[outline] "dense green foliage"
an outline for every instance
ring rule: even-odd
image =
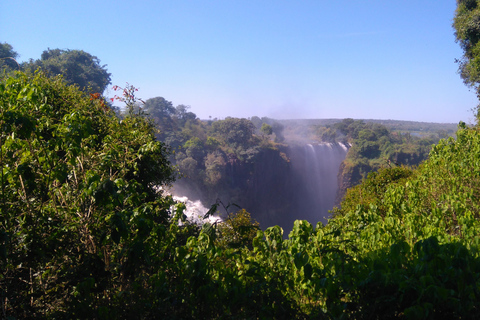
[[[460,74],[464,81],[468,86],[472,87],[477,91],[477,95],[480,94],[479,88],[480,80],[480,7],[478,1],[474,0],[457,0],[457,8],[455,14],[453,26],[454,26],[456,38],[464,52],[462,59],[458,60]]]
[[[120,120],[97,99],[65,85],[61,80],[19,75],[0,83],[1,175],[0,291],[3,316],[13,318],[96,319],[254,319],[258,318],[295,319],[477,318],[480,314],[479,201],[480,165],[480,133],[478,128],[460,127],[456,139],[443,140],[431,150],[429,159],[417,169],[388,168],[373,174],[344,200],[342,212],[325,225],[313,226],[305,221],[296,221],[287,240],[279,226],[257,231],[247,212],[241,211],[219,226],[205,224],[202,230],[185,222],[181,224],[182,204],[175,205],[171,198],[159,192],[158,186],[170,182],[172,175],[164,145],[155,141],[152,124],[143,117],[132,114]],[[242,136],[233,136],[231,150],[245,142]],[[186,145],[194,156],[196,140]]]
[[[0,72],[10,73],[14,70],[18,70],[19,66],[16,60],[15,59],[19,56],[17,52],[13,50],[13,48],[10,44],[6,43],[0,43]],[[2,76],[0,73],[0,77]]]
[[[223,289],[243,308],[234,314],[244,317],[297,318],[348,318],[363,319],[412,318],[416,319],[433,318],[476,318],[480,316],[479,293],[480,277],[478,205],[479,195],[477,186],[480,173],[477,163],[480,145],[480,134],[477,128],[460,127],[457,140],[443,140],[431,151],[429,160],[413,173],[400,168],[388,169],[370,177],[363,188],[370,190],[371,200],[330,220],[326,226],[318,225],[315,229],[305,221],[297,221],[287,240],[283,239],[281,229],[277,227],[268,228],[265,232],[259,231],[253,242],[253,250],[242,249],[234,258],[236,268],[229,268],[228,277],[224,268],[212,262],[212,287],[218,278],[229,285]],[[220,248],[212,246],[205,253],[210,262],[220,255]],[[353,207],[357,199],[352,197],[344,203],[345,207]],[[243,291],[239,281],[251,287],[251,291]],[[254,298],[248,305],[242,298],[246,295]]]
[[[359,205],[367,208],[372,205],[384,209],[383,199],[385,195],[385,191],[394,184],[401,184],[414,173],[413,169],[401,166],[403,167],[390,167],[382,169],[379,171],[370,172],[367,179],[363,180],[362,183],[353,187],[349,188],[343,198],[341,208],[334,208],[334,215],[343,214],[351,211],[355,211]]]
[[[241,209],[234,213],[228,213],[224,221],[219,223],[215,233],[219,235],[215,245],[221,247],[236,248],[247,247],[252,248],[252,242],[256,235],[256,231],[258,230],[258,222],[252,221],[251,214],[244,209]]]
[[[430,157],[411,178],[405,178],[403,173],[395,177],[403,177],[389,183],[382,195],[367,207],[362,205],[330,221],[325,229],[341,231],[341,238],[356,258],[361,251],[366,254],[362,259],[368,266],[370,275],[365,274],[358,295],[362,299],[369,295],[372,310],[381,307],[379,298],[395,303],[389,306],[391,316],[404,314],[419,318],[460,317],[473,318],[478,317],[478,242],[478,206],[479,194],[476,186],[479,176],[477,161],[480,135],[477,128],[469,129],[461,127],[457,133],[457,142],[451,139],[442,141],[430,152]],[[382,189],[386,181],[380,176],[392,177],[392,171],[371,176],[367,184],[376,184]],[[359,198],[351,197],[352,203],[345,203],[346,207],[353,207]],[[385,296],[378,296],[373,299],[374,294]]]
[[[48,79],[41,75],[30,77],[20,75],[0,83],[0,125],[2,129],[0,138],[1,192],[0,196],[1,222],[1,269],[0,282],[4,315],[26,318],[47,316],[57,318],[94,318],[108,311],[114,317],[125,310],[143,309],[145,302],[141,298],[151,275],[151,268],[161,262],[159,241],[163,239],[166,231],[172,199],[159,196],[155,187],[172,181],[172,169],[167,160],[165,146],[155,140],[151,124],[139,117],[127,117],[120,122],[101,100],[89,97],[72,87],[68,87],[59,79]],[[131,300],[128,295],[133,295],[140,299]]]
[[[39,68],[51,76],[62,75],[68,84],[73,84],[78,85],[80,89],[92,93],[103,93],[106,88],[111,82],[110,78],[111,74],[107,72],[106,65],[101,65],[98,58],[82,50],[72,50],[48,49],[43,52],[40,59],[34,61],[32,60],[22,65],[23,69],[32,72]]]
[[[20,64],[15,60],[19,55],[9,43],[0,43],[0,79],[13,75],[13,71],[20,71],[28,72],[33,74],[37,69],[41,69],[45,73],[50,76],[62,75],[67,84],[72,85],[76,85],[82,90],[93,94],[97,93],[102,94],[108,85],[111,84],[111,74],[107,72],[106,65],[101,65],[98,58],[82,50],[72,50],[50,49],[43,51],[40,59],[35,60],[31,59]]]

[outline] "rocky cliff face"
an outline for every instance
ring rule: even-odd
[[[233,155],[227,156],[222,171],[222,176],[216,184],[212,185],[201,179],[182,178],[174,184],[174,193],[185,196],[193,200],[200,200],[207,208],[219,200],[225,205],[233,204],[250,212],[253,218],[258,221],[263,228],[282,223],[293,209],[291,201],[292,197],[288,187],[292,182],[291,167],[288,157],[284,154],[285,150],[266,148],[262,148],[251,161],[242,161]],[[230,212],[239,209],[232,206]]]
[[[347,154],[346,158],[340,165],[337,178],[338,180],[338,188],[335,202],[335,206],[340,206],[341,201],[348,189],[361,183],[362,179],[366,178],[369,172],[378,170],[382,166],[398,166],[402,165],[409,166],[417,166],[428,157],[428,152],[425,150],[419,150],[405,151],[401,150],[394,153],[392,157],[392,161],[380,164],[379,159],[358,159],[355,161],[351,160],[350,154]]]
[[[372,169],[367,163],[360,163],[354,164],[350,161],[344,160],[340,165],[337,176],[338,187],[335,199],[335,206],[340,206],[341,201],[348,189],[360,183],[362,180]]]

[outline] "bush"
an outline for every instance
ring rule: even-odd
[[[155,140],[151,124],[139,116],[130,116],[120,121],[99,96],[86,94],[73,87],[66,86],[60,78],[48,78],[39,73],[32,76],[19,74],[0,83],[0,166],[2,170],[0,179],[1,241],[2,252],[0,285],[4,315],[20,318],[44,317],[63,318],[118,318],[142,310],[146,307],[142,299],[151,288],[148,284],[150,268],[159,264],[159,242],[165,235],[172,199],[159,194],[156,188],[173,180],[165,146]],[[129,295],[137,295],[138,299],[130,300]]]

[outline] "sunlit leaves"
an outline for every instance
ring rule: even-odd
[[[0,159],[1,169],[0,206],[2,217],[0,249],[4,264],[24,266],[16,269],[6,269],[1,279],[2,301],[9,301],[4,310],[16,316],[28,311],[31,315],[53,314],[62,310],[75,313],[83,307],[85,315],[94,316],[98,311],[96,303],[108,297],[113,298],[117,289],[127,285],[137,277],[145,282],[141,275],[146,269],[159,262],[153,259],[156,255],[152,249],[165,234],[171,199],[159,197],[156,187],[172,181],[172,170],[166,157],[166,147],[155,140],[151,124],[140,117],[125,118],[121,123],[110,111],[105,109],[101,99],[92,99],[76,89],[65,85],[60,79],[49,79],[40,74],[29,76],[20,74],[1,83],[2,92],[0,105],[1,147]],[[21,304],[30,300],[30,294],[42,295],[42,301],[48,301],[49,307],[30,304],[29,311]],[[30,290],[20,291],[17,283],[25,279],[24,270],[29,270]]]

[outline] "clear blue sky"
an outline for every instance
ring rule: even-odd
[[[176,105],[185,103],[201,118],[266,116],[276,118],[345,118],[386,119],[443,122],[473,121],[472,109],[478,104],[475,94],[464,85],[458,74],[454,59],[463,55],[453,36],[452,22],[456,0],[404,0],[400,1],[370,0],[285,0],[267,1],[259,0],[145,1],[1,0],[0,5],[0,42],[8,42],[21,55],[19,60],[38,59],[45,48],[82,49],[98,57],[112,75],[113,84],[123,86],[127,82],[139,88],[139,96],[144,99],[162,96]]]

